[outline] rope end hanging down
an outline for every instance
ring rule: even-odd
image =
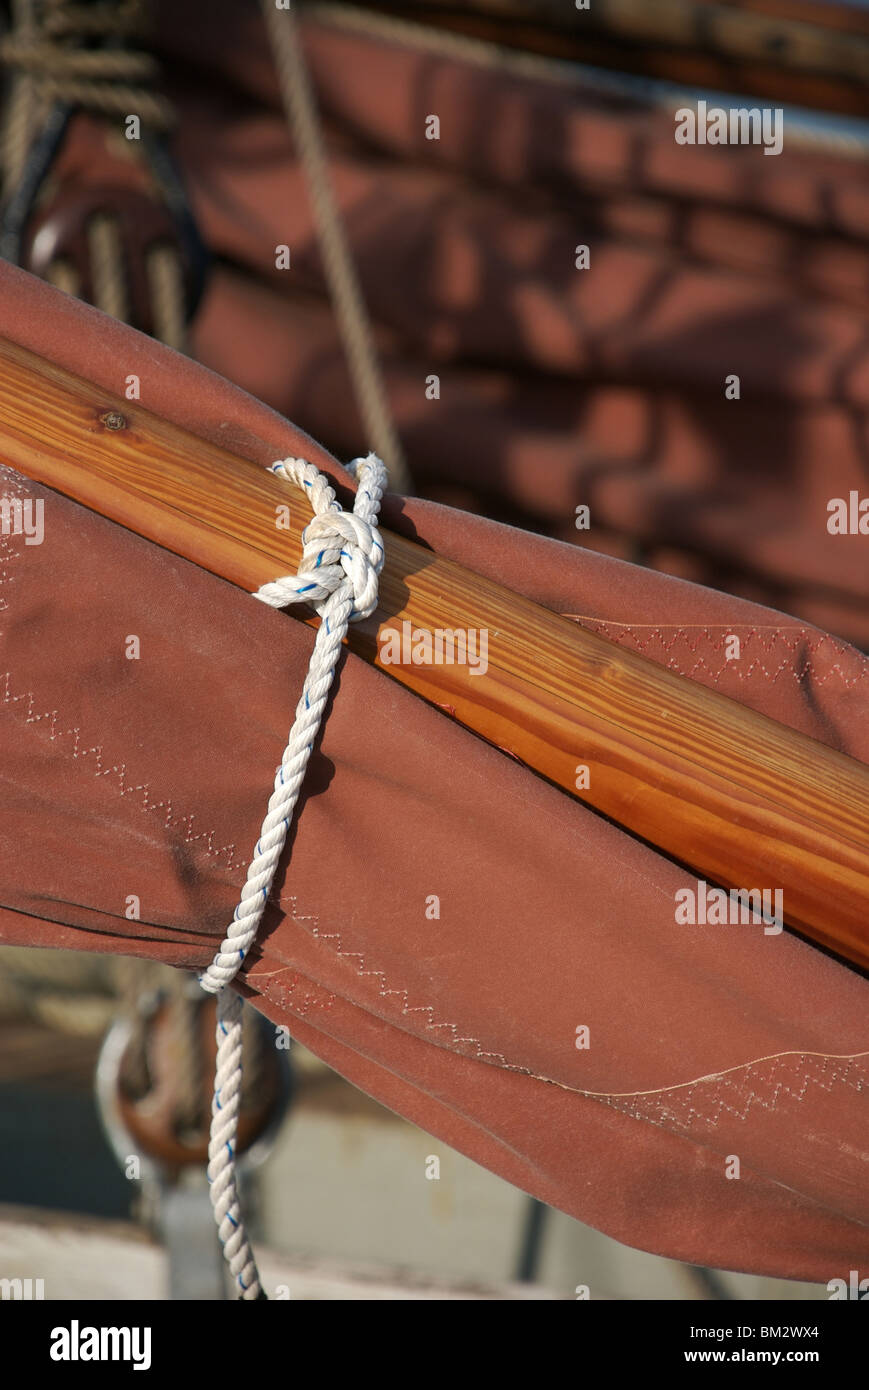
[[[231,985],[256,937],[320,725],[349,623],[372,615],[378,603],[378,579],[384,563],[383,543],[376,525],[387,480],[386,467],[376,455],[370,454],[347,465],[358,486],[352,513],[343,511],[328,480],[307,461],[291,457],[271,465],[271,471],[304,489],[315,514],[302,535],[303,550],[298,572],[264,585],[254,596],[275,608],[303,602],[313,606],[321,618],[299,704],[240,898],[222,945],[199,981],[203,989],[217,995],[217,1055],[208,1169],[212,1205],[225,1257],[243,1300],[265,1298],[241,1213],[235,1164],[242,1070],[242,1001]]]

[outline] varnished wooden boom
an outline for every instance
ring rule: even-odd
[[[786,923],[863,967],[869,966],[869,768],[583,629],[491,581],[386,530],[380,609],[366,625],[351,629],[350,646],[379,666],[377,634],[408,620],[415,628],[488,630],[488,670],[473,676],[469,665],[388,665],[388,674],[572,794],[711,880],[728,888],[782,889]],[[294,571],[300,555],[300,534],[310,514],[306,499],[259,465],[230,454],[0,339],[0,461],[251,592],[280,574]],[[276,529],[276,507],[290,501],[291,531]],[[589,789],[576,791],[577,766],[590,768]]]

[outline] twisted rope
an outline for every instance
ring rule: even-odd
[[[146,0],[13,0],[13,28],[0,38],[0,64],[11,72],[12,84],[0,138],[0,160],[3,170],[3,195],[10,203],[20,193],[32,149],[50,126],[55,104],[96,111],[109,118],[136,115],[154,131],[166,131],[173,125],[172,107],[161,94],[149,91],[159,76],[159,66],[150,54],[124,45],[144,43],[148,18]],[[96,306],[120,321],[130,321],[131,299],[120,226],[111,215],[95,216],[87,230],[92,299]],[[177,247],[156,245],[147,257],[146,272],[153,310],[153,330],[160,339],[180,351],[184,348],[186,307],[183,268]],[[68,293],[79,296],[82,288],[77,270],[61,261],[49,265],[44,277]]]
[[[366,432],[378,454],[387,462],[391,488],[406,494],[411,490],[411,479],[393,417],[370,322],[353,257],[329,175],[327,154],[315,95],[294,13],[290,8],[278,10],[273,0],[261,0],[265,24],[277,71],[282,100],[308,186],[326,276],[358,406]]]
[[[0,38],[0,63],[15,77],[1,138],[6,197],[16,188],[23,174],[31,144],[52,103],[57,101],[120,117],[134,113],[155,129],[169,129],[174,119],[170,103],[150,89],[158,74],[158,63],[146,52],[120,47],[121,42],[141,39],[147,16],[145,0],[119,0],[91,5],[63,0],[13,0],[11,30]]]
[[[298,572],[263,586],[254,596],[275,608],[301,602],[313,605],[321,618],[300,700],[239,902],[221,947],[199,981],[204,990],[217,994],[217,1057],[208,1170],[212,1201],[224,1254],[243,1300],[265,1298],[240,1209],[235,1164],[242,1067],[242,1001],[230,986],[256,936],[323,714],[349,622],[370,616],[377,606],[378,580],[385,554],[376,523],[387,478],[385,466],[375,454],[347,465],[358,486],[352,514],[344,512],[336,500],[334,490],[314,466],[301,459],[286,459],[273,464],[270,471],[306,490],[315,515],[302,535],[303,552]]]

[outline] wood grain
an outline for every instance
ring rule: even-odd
[[[869,964],[869,768],[655,664],[402,537],[384,531],[386,554],[378,611],[368,623],[352,628],[349,645],[367,660],[565,790],[709,879],[728,888],[782,890],[786,923],[865,969]],[[301,531],[311,514],[304,496],[262,468],[160,420],[138,405],[118,399],[0,339],[0,461],[249,591],[298,565]],[[407,619],[416,629],[472,629],[488,631],[488,670],[475,676],[468,665],[388,665],[380,663],[378,637]],[[291,530],[276,528],[276,509],[290,502]],[[589,789],[576,791],[579,765],[590,769]]]
[[[760,60],[772,66],[824,74],[835,79],[865,82],[869,65],[869,43],[856,15],[852,13],[850,32],[842,32],[844,12],[828,13],[823,4],[769,13],[761,6],[698,0],[598,0],[579,16],[574,6],[559,0],[476,0],[461,10],[462,17],[487,16],[505,26],[538,24],[579,44],[589,33],[606,33],[620,42],[648,47],[695,49],[729,61]],[[456,8],[437,0],[405,0],[400,5],[386,4],[382,8],[399,11],[404,18],[437,23],[448,19]]]
[[[377,10],[397,19],[568,63],[579,63],[661,79],[678,86],[706,91],[712,106],[715,91],[763,97],[765,101],[811,107],[852,116],[865,116],[869,47],[864,14],[853,7],[792,0],[650,0],[595,0],[589,10],[580,12],[562,0],[479,0],[463,7],[430,0],[380,0],[365,27],[377,33]],[[342,12],[341,26],[353,27],[352,9]]]

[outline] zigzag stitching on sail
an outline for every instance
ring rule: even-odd
[[[701,627],[697,638],[689,639],[685,630],[674,625],[671,636],[666,635],[668,629],[662,626],[644,626],[642,632],[634,625],[612,623],[594,618],[582,618],[583,623],[617,643],[634,647],[645,652],[655,643],[665,652],[675,657],[668,665],[689,678],[701,671],[717,682],[725,675],[745,681],[758,672],[773,683],[783,675],[788,675],[798,682],[804,682],[810,674],[805,668],[797,669],[787,660],[782,660],[777,667],[768,666],[757,656],[746,666],[729,664],[723,668],[715,668],[702,656],[690,666],[678,660],[677,644],[685,644],[692,653],[698,652],[700,636],[709,641],[713,650],[722,651],[727,634],[738,632],[740,625],[734,624],[716,631],[707,627]],[[824,635],[816,638],[805,629],[792,638],[777,629],[778,637],[766,642],[758,629],[749,628],[746,636],[770,653],[775,645],[783,644],[795,655],[808,643],[807,657],[811,657],[826,646],[832,646],[834,652],[842,653],[847,647]],[[822,685],[836,675],[847,688],[852,688],[869,678],[869,663],[865,663],[855,675],[846,674],[841,665],[837,661],[823,674],[811,673],[813,684]],[[578,615],[565,614],[570,620],[579,621]]]
[[[697,634],[692,650],[696,650],[700,637],[720,648],[730,635],[741,631],[756,644],[763,646],[769,651],[782,644],[794,651],[806,642],[816,651],[828,645],[840,653],[850,650],[849,644],[842,639],[804,626],[763,625],[735,622],[726,624],[710,623],[629,623],[605,619],[592,615],[566,614],[568,618],[590,625],[595,624],[633,636],[641,632],[666,642],[665,633],[669,632],[673,634],[669,641],[672,646],[678,640],[688,641],[688,634]]]
[[[692,1083],[677,1097],[686,1101],[682,1107],[656,1097],[598,1097],[613,1108],[650,1123],[665,1127],[680,1126],[687,1128],[696,1122],[715,1128],[725,1113],[744,1123],[753,1109],[758,1107],[774,1114],[781,1100],[787,1098],[800,1103],[812,1089],[819,1088],[831,1094],[836,1085],[845,1085],[861,1094],[867,1086],[865,1071],[861,1070],[853,1081],[849,1074],[856,1069],[856,1058],[847,1058],[843,1067],[827,1057],[819,1058],[811,1054],[802,1053],[747,1064],[739,1081],[730,1080],[730,1074],[722,1074]],[[749,1073],[756,1073],[763,1065],[772,1067],[764,1083],[772,1089],[767,1095],[756,1089],[745,1090]],[[705,1113],[691,1104],[700,1088],[711,1083],[715,1084],[718,1093],[708,1097],[712,1111]],[[791,1084],[774,1080],[776,1072],[788,1068],[794,1073],[799,1063],[806,1069],[794,1077]],[[721,1094],[722,1090],[736,1092],[733,1104]],[[671,1097],[676,1094],[675,1089],[666,1093]]]
[[[51,743],[72,736],[71,756],[76,759],[96,758],[95,778],[117,776],[121,796],[142,793],[142,811],[154,815],[165,809],[164,827],[176,826],[185,828],[185,845],[203,841],[204,850],[210,858],[223,860],[228,870],[235,866],[235,844],[216,846],[216,833],[212,830],[202,830],[193,834],[193,822],[196,818],[195,811],[186,816],[175,817],[171,801],[153,801],[150,797],[150,783],[127,784],[127,763],[110,767],[103,767],[103,745],[97,744],[85,749],[81,748],[82,732],[80,727],[58,728],[60,713],[56,708],[36,713],[36,695],[31,691],[13,694],[13,672],[3,671],[3,704],[11,707],[26,701],[24,724],[37,724],[49,719],[49,738]],[[5,559],[22,559],[21,549],[15,549],[5,536],[0,551]],[[5,565],[0,571],[0,582],[8,582],[8,572]],[[19,488],[14,496],[27,496],[26,489]],[[5,597],[0,604],[7,611],[10,604]]]
[[[309,980],[304,980],[309,989],[300,999],[295,998],[297,991],[304,977],[290,966],[282,966],[278,970],[265,972],[247,972],[246,983],[256,988],[283,1008],[291,1007],[297,1016],[303,1018],[314,1008],[327,1011],[334,1004],[336,997],[333,993]],[[277,977],[288,974],[293,977],[287,986]],[[320,990],[325,997],[318,998],[316,994],[310,992],[312,988]]]
[[[9,583],[9,573],[6,567],[7,563],[10,559],[16,558],[15,552],[9,544],[7,538],[2,538],[2,544],[0,544],[0,559],[2,559],[2,567],[0,567],[0,586]],[[10,609],[10,604],[4,593],[0,593],[0,611],[6,612]]]
[[[60,716],[58,709],[36,711],[36,698],[32,692],[12,693],[12,672],[6,671],[0,678],[3,693],[0,703],[12,707],[26,702],[23,720],[24,724],[37,724],[48,719],[48,735],[51,743],[72,737],[71,757],[81,761],[93,756],[97,764],[93,776],[107,778],[117,777],[121,798],[141,793],[143,813],[157,814],[165,810],[164,827],[183,827],[186,845],[201,841],[206,853],[213,858],[223,859],[227,868],[236,867],[235,844],[216,846],[214,830],[193,832],[195,813],[175,816],[172,800],[151,800],[150,783],[128,785],[126,763],[105,766],[102,744],[82,748],[82,730],[77,726],[59,728]]]
[[[59,713],[57,709],[35,713],[36,699],[32,692],[12,694],[12,673],[8,671],[2,675],[3,689],[2,703],[11,707],[27,701],[24,724],[38,724],[45,719],[49,719],[49,738],[52,743],[73,735],[72,757],[78,759],[94,756],[97,764],[94,775],[106,777],[117,776],[121,798],[141,792],[143,813],[156,814],[165,808],[164,828],[174,825],[185,828],[185,844],[204,841],[203,848],[210,857],[223,860],[226,868],[231,869],[236,866],[235,843],[215,846],[215,832],[211,830],[193,833],[195,813],[174,818],[172,801],[150,801],[150,783],[127,785],[126,763],[103,768],[103,745],[96,745],[84,750],[80,749],[81,731],[78,726],[58,731]],[[0,552],[6,559],[21,559],[24,552],[12,546],[9,538],[3,536]],[[16,496],[24,497],[29,495],[28,488],[20,486],[20,480],[15,476]],[[8,572],[4,567],[0,572],[0,583],[8,582]],[[10,477],[8,469],[0,469],[3,479]],[[8,611],[10,604],[4,599],[2,606]]]
[[[755,1091],[749,1092],[742,1112],[717,1096],[718,1105],[714,1121],[689,1106],[690,1116],[715,1126],[725,1110],[744,1122],[753,1104],[773,1112],[783,1095],[800,1101],[816,1086],[830,1094],[836,1085],[845,1083],[860,1094],[864,1088],[864,1080],[849,1081],[848,1072],[867,1055],[862,1053],[838,1057],[833,1054],[790,1052],[754,1060],[718,1073],[711,1073],[694,1081],[661,1088],[651,1092],[615,1093],[596,1092],[573,1086],[536,1072],[531,1068],[507,1061],[502,1055],[480,1051],[481,1045],[476,1039],[457,1039],[473,1043],[478,1049],[477,1060],[498,1061],[502,1069],[557,1087],[586,1099],[599,1101],[632,1118],[664,1128],[669,1128],[668,1121],[688,1127],[673,1108],[669,1109],[657,1097],[680,1092],[689,1097],[702,1086],[713,1084],[741,1090],[748,1075],[765,1065],[793,1066],[811,1061],[830,1073],[827,1084],[821,1077],[804,1074],[798,1092],[778,1082],[773,1096],[768,1100]],[[265,993],[269,995],[276,976],[294,967],[283,966],[276,970],[247,976],[251,986],[265,980]],[[292,920],[299,922],[315,922],[314,918],[291,913]],[[326,943],[338,934],[321,934],[312,928],[313,934]],[[727,1079],[738,1072],[742,1074],[741,1083],[735,1083]],[[337,997],[330,992],[325,1007],[330,1007]],[[385,979],[384,971],[366,972]],[[844,1061],[846,1066],[839,1068],[827,1064]],[[360,953],[338,952],[361,959]],[[658,1111],[657,1119],[649,1111],[654,1105]],[[648,1098],[648,1109],[639,1103]],[[457,1025],[433,1025],[455,1029]],[[425,1011],[434,1012],[430,1005]]]
[[[477,1038],[460,1036],[458,1024],[436,1021],[434,1005],[409,1005],[410,996],[408,989],[395,989],[388,986],[386,973],[376,968],[365,969],[365,958],[361,952],[344,950],[341,934],[335,932],[325,933],[320,931],[313,917],[300,915],[295,911],[296,897],[289,894],[286,899],[281,898],[281,905],[295,923],[311,923],[310,930],[315,939],[327,944],[340,958],[359,963],[355,970],[359,978],[372,978],[378,981],[378,993],[382,998],[395,997],[404,1001],[400,1016],[405,1017],[418,1012],[429,1015],[429,1022],[424,1025],[427,1032],[446,1029],[452,1033],[452,1042],[457,1048],[464,1045],[476,1048],[476,1059],[496,1062],[506,1068],[510,1067],[503,1055],[485,1051]]]
[[[21,560],[23,552],[23,547],[13,545],[11,536],[2,535],[0,539],[0,557],[2,557],[2,568],[0,568],[0,585],[9,584],[9,572],[6,566],[9,561]],[[6,488],[4,495],[20,498],[28,495],[20,485],[20,480],[15,478],[15,490]],[[0,594],[0,611],[8,611],[10,607],[9,601],[4,594]],[[5,478],[14,476],[0,466],[0,476]]]
[[[740,1071],[744,1076],[769,1062],[784,1065],[789,1058],[819,1061],[817,1053],[789,1052],[748,1062],[719,1073],[711,1073],[692,1082],[657,1088],[653,1092],[603,1093],[579,1088],[535,1072],[530,1068],[508,1061],[502,1054],[486,1051],[479,1039],[462,1037],[456,1024],[434,1021],[434,1005],[409,1006],[409,990],[388,988],[386,973],[376,968],[366,970],[363,953],[344,950],[341,934],[336,932],[324,933],[319,930],[316,917],[297,913],[297,897],[289,894],[279,898],[280,906],[295,923],[310,924],[311,935],[325,944],[339,943],[331,947],[337,956],[360,963],[355,970],[359,978],[372,977],[378,981],[378,993],[382,997],[394,996],[404,1000],[401,1017],[417,1012],[428,1013],[431,1021],[425,1025],[427,1031],[449,1029],[454,1045],[467,1044],[474,1047],[476,1060],[496,1062],[504,1069],[562,1088],[589,1099],[595,1099],[650,1123],[664,1125],[664,1119],[656,1120],[645,1113],[638,1102],[649,1095],[649,1106],[656,1104],[650,1097],[679,1092],[689,1096],[695,1089],[712,1082],[734,1088],[735,1083],[726,1078]],[[847,1072],[862,1054],[846,1057],[847,1066],[832,1076],[829,1086],[806,1074],[801,1100],[810,1084],[816,1084],[829,1092],[836,1083],[849,1084],[857,1091],[862,1091],[863,1083],[846,1083]],[[780,1095],[775,1095],[771,1107],[753,1093],[748,1099],[749,1107],[752,1101],[774,1110]],[[711,1123],[716,1124],[723,1109],[728,1109],[739,1118],[745,1118],[722,1100],[715,1118]],[[840,1060],[831,1054],[822,1054],[823,1063]],[[706,1121],[700,1113],[692,1110],[692,1117]],[[796,1096],[782,1085],[779,1092]],[[673,1120],[679,1124],[677,1112],[673,1109]],[[663,1102],[657,1102],[658,1108],[663,1109]]]
[[[800,1102],[815,1087],[830,1093],[836,1085],[844,1084],[861,1094],[866,1085],[860,1075],[852,1082],[848,1074],[868,1055],[863,1053],[842,1056],[804,1052],[787,1052],[754,1060],[718,1073],[710,1073],[694,1081],[648,1091],[628,1093],[602,1093],[575,1087],[516,1063],[508,1062],[502,1055],[483,1051],[478,1039],[458,1039],[456,1024],[433,1024],[433,1028],[448,1027],[453,1031],[455,1042],[469,1042],[477,1048],[477,1060],[498,1062],[502,1069],[557,1087],[586,1099],[598,1101],[637,1120],[670,1130],[681,1127],[687,1130],[692,1119],[715,1126],[725,1111],[744,1122],[753,1106],[757,1105],[773,1113],[784,1096]],[[678,1093],[690,1097],[702,1087],[712,1085],[742,1091],[749,1076],[764,1066],[797,1068],[808,1063],[827,1075],[827,1080],[805,1071],[796,1090],[782,1083],[776,1083],[773,1095],[765,1099],[756,1089],[748,1092],[741,1110],[717,1095],[715,1117],[704,1116],[690,1105],[688,1122],[658,1097]],[[325,943],[341,939],[338,933],[319,933],[315,917],[300,915],[294,909],[298,902],[294,895],[287,895],[287,915],[297,923],[311,923],[312,935]],[[270,995],[277,976],[293,967],[283,966],[276,970],[247,976],[251,986],[265,980],[265,995]],[[364,962],[360,953],[336,949],[336,953]],[[417,1006],[402,1013],[421,1011],[433,1014],[433,1006]],[[385,981],[384,971],[357,971]],[[409,991],[384,990],[379,992],[407,996]],[[330,992],[325,1007],[330,1007],[337,996]],[[729,1080],[737,1073],[742,1074],[739,1082]],[[290,994],[294,993],[300,972],[294,971],[297,979]]]

